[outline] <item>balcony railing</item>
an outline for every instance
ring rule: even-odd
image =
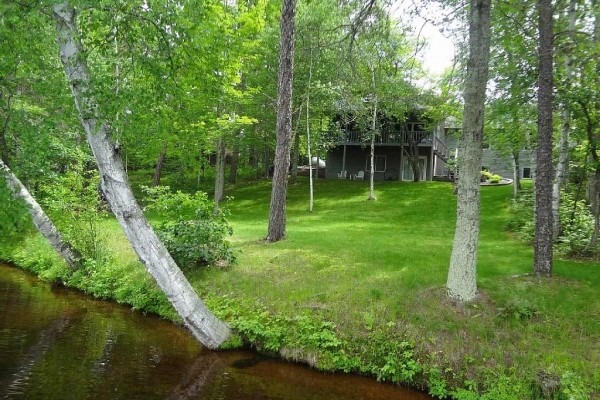
[[[427,131],[389,131],[387,132],[382,132],[375,137],[375,144],[397,144],[397,145],[414,143],[431,146],[433,143],[433,132]],[[346,130],[343,134],[339,144],[366,144],[370,143],[370,137],[362,131],[352,130]]]

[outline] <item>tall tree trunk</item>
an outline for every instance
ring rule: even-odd
[[[513,149],[512,154],[513,178],[513,197],[516,199],[519,195],[521,189],[520,174],[520,149]]]
[[[312,163],[310,125],[310,94],[312,78],[313,59],[312,46],[310,50],[309,73],[306,92],[306,123],[307,145],[307,150],[309,162],[309,212],[313,212],[314,200],[314,185],[312,173]],[[317,168],[319,163],[319,159],[317,157]]]
[[[375,131],[373,131],[372,134],[370,146],[370,172],[369,191],[369,195],[368,200],[372,201],[376,200],[374,189],[374,181],[375,167],[374,162],[375,156],[374,158],[375,140]]]
[[[374,189],[375,157],[375,140],[377,133],[377,124],[378,102],[377,90],[375,75],[375,66],[370,64],[371,80],[372,89],[374,97],[374,99],[371,132],[370,155],[370,187],[368,200],[372,201],[376,200]]]
[[[457,188],[457,218],[453,245],[447,282],[447,293],[450,298],[461,302],[472,301],[477,295],[476,273],[480,212],[480,184],[485,96],[488,77],[490,40],[490,0],[470,0],[469,54],[464,93],[465,104],[463,117],[462,152],[459,162],[459,170]]]
[[[6,165],[10,165],[9,162],[9,150],[7,141],[6,136],[8,129],[8,125],[10,120],[10,116],[8,112],[7,112],[1,127],[0,128],[0,157],[5,161]],[[1,99],[1,92],[0,97]]]
[[[226,146],[223,138],[218,138],[216,144],[216,155],[215,176],[214,205],[213,214],[217,215],[219,211],[219,204],[223,199],[224,194],[225,168],[226,150]]]
[[[273,173],[273,169],[271,168],[274,168],[271,162],[271,157],[270,152],[268,148],[265,148],[262,154],[263,156],[263,162],[264,172],[263,176],[267,179],[272,178]]]
[[[240,147],[238,143],[236,143],[233,149],[232,153],[230,171],[228,179],[229,184],[234,184],[237,182],[238,168],[240,156]]]
[[[590,176],[589,191],[591,211],[594,219],[594,227],[592,236],[588,244],[587,248],[592,249],[597,246],[600,234],[600,166],[595,169],[594,175]]]
[[[100,174],[102,189],[115,215],[138,256],[141,261],[152,275],[186,325],[197,339],[209,348],[216,348],[230,337],[230,328],[217,318],[208,310],[149,225],[138,204],[129,185],[119,154],[115,149],[111,136],[110,124],[100,118],[98,113],[99,107],[92,90],[86,58],[81,42],[81,37],[77,29],[75,19],[75,11],[68,1],[52,5],[53,16],[56,25],[60,55],[86,137],[97,163]]]
[[[562,121],[561,130],[558,148],[559,153],[558,160],[554,177],[554,181],[552,187],[552,204],[553,226],[553,240],[557,239],[561,232],[561,228],[562,224],[560,218],[560,195],[562,187],[566,177],[569,160],[569,148],[570,112],[564,108],[561,112],[561,117]]]
[[[279,62],[276,137],[276,145],[268,230],[266,242],[274,242],[284,239],[286,234],[286,203],[288,176],[290,161],[291,131],[293,63],[294,53],[294,31],[296,0],[283,0],[281,23],[280,57]]]
[[[301,118],[301,108],[299,109],[296,127],[293,134],[294,136],[294,141],[292,149],[291,164],[292,164],[291,171],[291,178],[290,180],[292,184],[297,183],[298,171],[298,164],[300,152],[300,136],[299,125]]]
[[[587,248],[594,248],[598,243],[600,232],[600,131],[598,113],[600,109],[600,104],[597,96],[596,99],[591,105],[594,109],[593,116],[589,109],[582,105],[585,114],[587,135],[590,146],[590,157],[594,167],[594,173],[589,179],[589,191],[591,211],[594,219],[594,230]],[[596,50],[600,47],[600,12],[598,0],[591,3],[594,7],[594,22],[593,43]],[[596,56],[594,59],[596,72],[594,82],[594,88],[600,87],[600,60]]]
[[[157,161],[156,165],[153,179],[153,183],[155,187],[160,185],[160,181],[161,177],[162,169],[165,161],[167,149],[167,142],[165,141],[162,148],[158,158]]]
[[[309,212],[313,212],[314,202],[314,182],[313,173],[312,162],[309,162]],[[307,125],[306,127],[307,131],[307,153],[310,161],[312,156],[311,149],[311,138],[310,134],[309,113],[309,100],[307,94],[307,106],[306,110],[307,114],[306,113]],[[317,163],[318,165],[318,158]]]
[[[538,0],[539,22],[539,66],[538,89],[538,134],[536,158],[535,212],[534,267],[535,276],[552,276],[553,248],[552,181],[553,177],[552,150],[553,117],[552,113],[553,99],[553,9],[551,0]]]
[[[63,240],[57,228],[22,183],[12,172],[6,164],[0,158],[0,170],[5,180],[15,199],[22,199],[27,205],[34,224],[38,230],[54,249],[65,261],[70,268],[74,270],[78,268],[81,260],[81,255],[68,243]]]
[[[558,162],[556,168],[552,192],[553,233],[553,241],[560,235],[562,224],[560,218],[560,193],[567,174],[569,159],[569,145],[571,113],[566,104],[562,104],[561,117],[562,123],[558,149],[559,153]],[[577,16],[576,13],[577,0],[570,0],[568,11],[568,30],[571,46],[575,46],[575,33]],[[564,59],[565,71],[564,83],[567,91],[570,90],[573,70],[571,50],[568,49]]]

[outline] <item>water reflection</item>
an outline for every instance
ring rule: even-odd
[[[0,399],[208,399],[293,399],[335,400],[340,399],[428,399],[423,394],[404,391],[395,387],[378,384],[370,379],[348,376],[323,374],[303,367],[273,360],[248,352],[211,352],[198,345],[186,331],[158,318],[148,317],[111,303],[94,301],[71,291],[42,283],[14,268],[0,265]]]

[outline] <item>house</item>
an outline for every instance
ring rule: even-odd
[[[514,174],[513,169],[513,160],[512,156],[498,150],[493,145],[485,144],[482,150],[482,168],[503,177],[513,179]],[[519,151],[519,179],[528,179],[533,177],[535,165],[534,149],[523,149]],[[459,140],[454,137],[446,137],[446,146],[450,154],[457,154],[461,151],[457,150]]]
[[[456,133],[459,129],[457,123],[449,120],[437,125],[413,112],[408,117],[406,123],[386,119],[380,122],[380,131],[375,138],[374,162],[375,166],[374,180],[393,180],[414,181],[414,170],[411,164],[411,159],[419,162],[419,180],[432,180],[436,177],[447,177],[450,171],[446,168],[446,161],[459,156],[458,141]],[[355,122],[338,122],[342,132],[327,153],[325,179],[338,179],[345,174],[345,179],[354,179],[360,171],[364,171],[364,179],[370,179],[370,138],[365,130],[359,128]],[[511,157],[503,155],[491,148],[483,148],[481,167],[507,178],[513,178]],[[520,166],[519,173],[521,178],[530,178],[533,170],[533,158],[530,150],[522,150],[520,154]]]
[[[387,119],[380,121],[380,129],[375,138],[374,165],[374,179],[379,181],[386,180],[414,180],[414,171],[411,160],[418,162],[419,170],[419,180],[433,180],[434,176],[444,174],[444,162],[449,157],[448,150],[444,143],[445,135],[444,125],[437,126],[413,113],[403,122]],[[346,171],[346,178],[353,179],[360,171],[364,171],[364,178],[368,180],[370,176],[370,139],[367,132],[361,130],[354,121],[338,122],[342,131],[339,137],[328,151],[326,156],[327,164],[325,177],[329,179],[339,179],[341,171]]]

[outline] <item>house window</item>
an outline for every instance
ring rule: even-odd
[[[375,160],[375,172],[385,172],[386,170],[386,155],[376,155],[374,156]],[[366,166],[366,170],[370,172],[371,165],[370,163],[371,159],[370,154],[369,156],[367,156]]]
[[[527,167],[523,168],[523,173],[522,177],[526,179],[531,178],[531,168]]]

